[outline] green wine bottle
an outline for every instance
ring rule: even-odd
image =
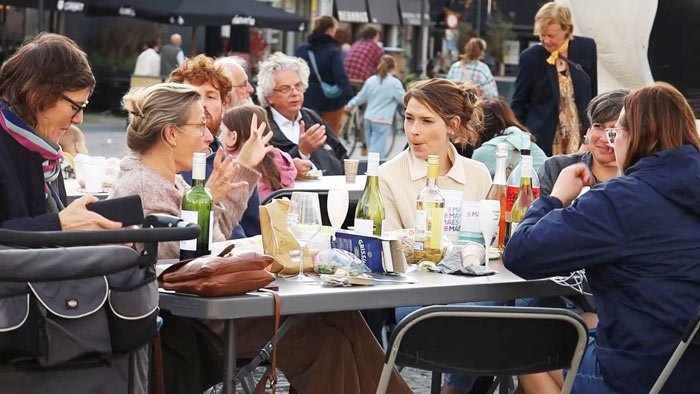
[[[206,169],[206,154],[197,152],[193,154],[192,179],[192,188],[187,191],[182,200],[181,218],[186,221],[199,224],[201,231],[199,237],[196,239],[180,241],[180,259],[183,260],[209,254],[212,237],[213,217],[213,201],[210,193],[204,186]]]
[[[518,226],[525,216],[528,209],[534,200],[535,199],[532,184],[532,174],[533,170],[532,165],[532,156],[528,155],[522,155],[521,162],[521,178],[519,192],[511,210],[509,226],[507,230],[508,240],[514,233]]]
[[[365,188],[356,208],[354,224],[355,232],[364,235],[372,235],[381,236],[383,229],[383,222],[385,218],[385,211],[379,188],[378,168],[379,164],[379,154],[371,151],[368,155],[368,164],[366,173],[367,177]]]

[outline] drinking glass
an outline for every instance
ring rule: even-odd
[[[292,194],[286,221],[287,227],[290,232],[298,242],[300,246],[299,254],[289,252],[292,259],[299,259],[299,274],[289,279],[301,282],[314,281],[314,279],[309,277],[303,273],[303,266],[305,251],[309,241],[321,230],[321,218],[318,194],[307,192],[293,192]]]
[[[479,220],[485,244],[485,266],[489,267],[489,250],[498,228],[500,216],[500,201],[496,200],[481,200],[479,210]]]
[[[332,189],[328,191],[327,206],[327,211],[329,219],[334,230],[340,229],[347,215],[349,204],[349,195],[348,190],[336,189]]]

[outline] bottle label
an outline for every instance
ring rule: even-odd
[[[180,217],[186,222],[198,224],[198,211],[192,211],[182,210]],[[180,249],[190,251],[197,251],[197,238],[189,240],[184,240],[180,241]]]
[[[507,186],[506,191],[506,212],[511,212],[514,203],[516,199],[519,192],[519,186]],[[533,195],[534,199],[539,198],[540,192],[540,187],[533,187]]]
[[[418,209],[416,212],[415,235],[416,238],[422,238],[426,237],[427,225],[427,220],[428,218],[426,210]]]
[[[374,225],[374,220],[355,218],[354,223],[354,230],[356,234],[365,235],[369,235],[369,236],[373,235]]]

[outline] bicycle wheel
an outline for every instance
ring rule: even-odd
[[[357,110],[355,109],[347,116],[343,125],[341,129],[340,139],[346,149],[349,158],[353,153],[357,144],[357,137],[356,114]]]
[[[387,143],[385,151],[385,156],[387,159],[390,158],[396,139],[397,135],[398,134],[403,132],[403,125],[404,121],[403,108],[397,106],[397,110],[395,111],[390,132],[391,133],[387,138]]]

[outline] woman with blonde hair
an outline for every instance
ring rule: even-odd
[[[597,95],[597,59],[595,42],[591,38],[573,36],[573,25],[570,8],[566,5],[558,2],[549,2],[542,6],[535,16],[534,34],[539,36],[541,44],[530,47],[521,53],[511,106],[518,119],[530,130],[534,133],[539,145],[548,156],[578,152],[584,132],[589,128],[590,124],[585,112],[591,98]]]
[[[667,83],[656,83],[627,95],[616,126],[605,130],[608,141],[613,146],[617,165],[622,175],[608,180],[579,197],[582,187],[593,184],[593,175],[584,163],[573,164],[560,172],[549,196],[542,196],[534,202],[510,239],[503,257],[504,265],[511,271],[527,279],[564,275],[583,268],[595,298],[599,321],[596,329],[589,332],[589,343],[574,382],[573,393],[648,392],[682,337],[684,328],[700,303],[700,248],[696,239],[700,229],[700,141],[692,109],[679,91]],[[681,359],[664,387],[664,392],[683,393],[697,392],[700,383],[700,350],[691,346]],[[561,371],[521,376],[521,386],[525,392],[540,393],[561,392],[563,377]]]
[[[405,91],[402,83],[394,74],[396,68],[394,58],[389,55],[383,55],[380,60],[376,74],[367,79],[358,93],[348,104],[347,109],[351,111],[353,107],[367,103],[366,109],[364,113],[364,129],[366,133],[368,144],[368,151],[380,153],[380,159],[386,156],[385,148],[387,136],[391,133],[394,116],[397,106],[401,105]]]
[[[477,85],[479,95],[487,99],[498,98],[498,92],[497,86],[489,67],[484,63],[479,60],[483,58],[487,48],[487,44],[483,39],[477,38],[472,38],[467,43],[464,49],[465,53],[461,56],[461,60],[453,63],[448,72],[446,78],[450,80],[461,82],[470,81]]]

